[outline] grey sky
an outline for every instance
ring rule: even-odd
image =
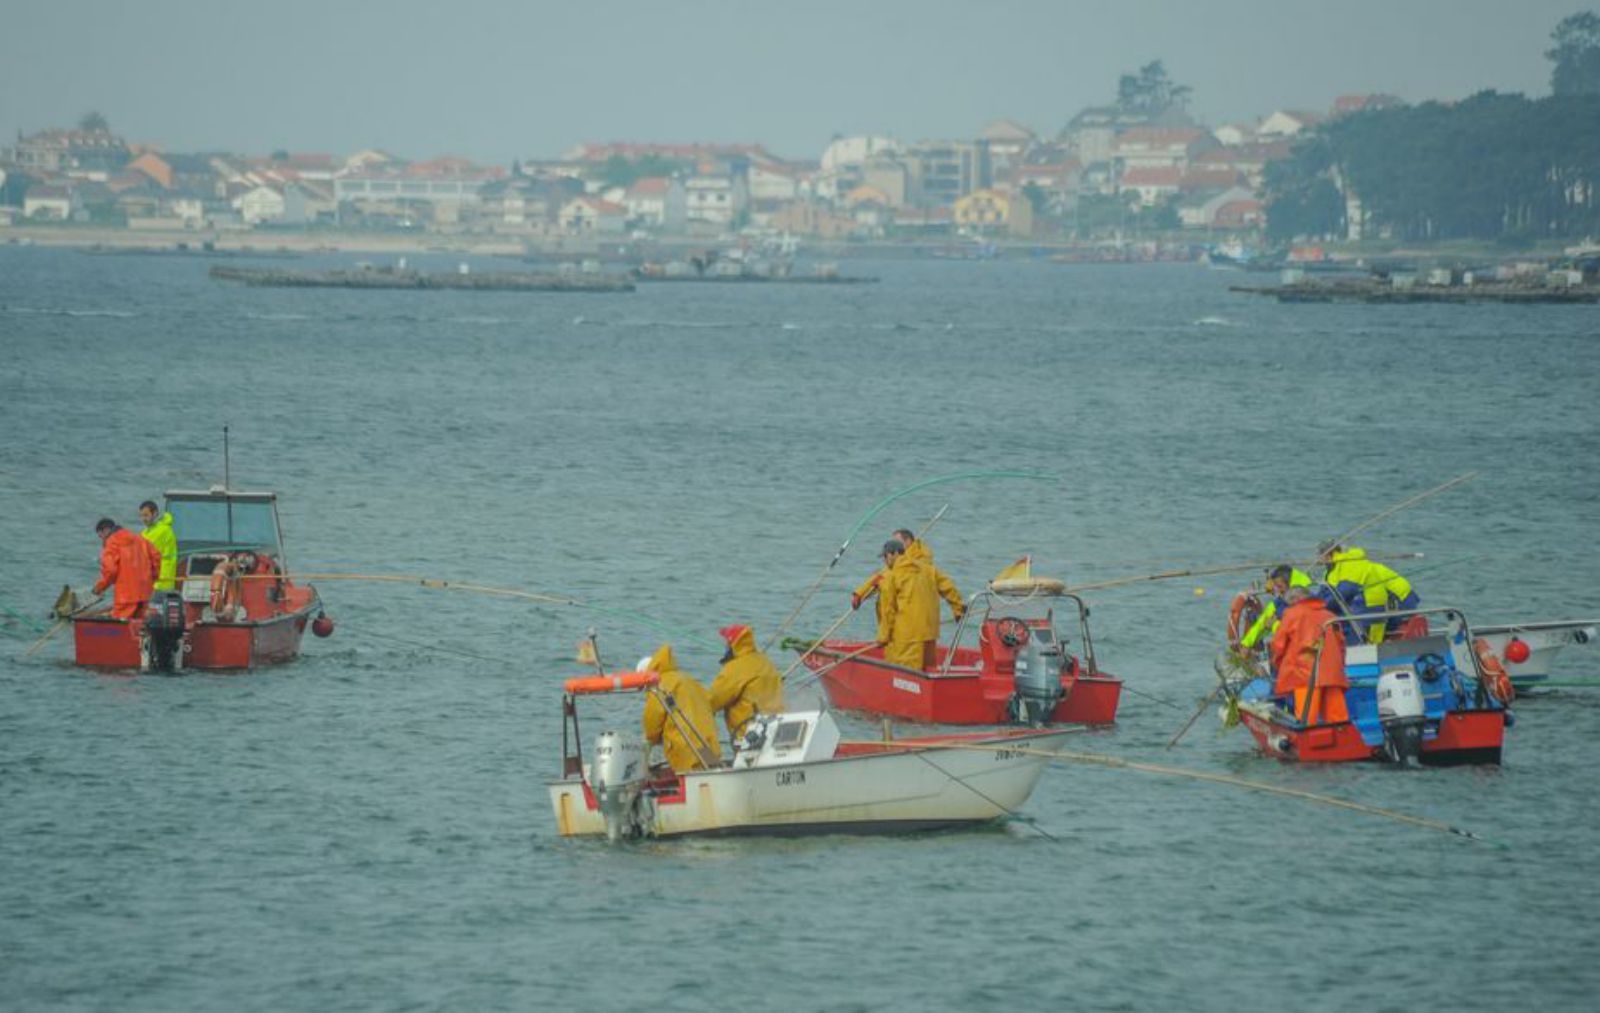
[[[343,153],[375,145],[415,159],[449,152],[492,162],[558,153],[583,140],[757,141],[782,155],[815,158],[835,133],[879,132],[906,139],[971,136],[985,121],[1005,115],[1051,135],[1081,106],[1111,99],[1118,74],[1159,56],[1176,80],[1194,87],[1193,110],[1212,125],[1283,108],[1325,109],[1338,93],[1386,90],[1410,100],[1460,97],[1485,88],[1540,94],[1548,92],[1547,38],[1557,20],[1600,3],[1583,0],[1252,0],[1069,2],[894,0],[759,2],[511,2],[416,0],[239,3],[232,0],[50,0],[10,5],[0,35],[0,136],[73,123],[87,109],[101,109],[121,135],[177,151],[227,149],[261,154],[276,148]]]

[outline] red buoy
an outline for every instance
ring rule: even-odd
[[[324,613],[320,613],[312,624],[312,630],[315,635],[320,638],[326,638],[331,636],[335,628],[335,624],[333,620]]]
[[[1527,643],[1518,638],[1513,637],[1508,643],[1505,649],[1505,658],[1509,663],[1518,664],[1526,662],[1532,653]]]

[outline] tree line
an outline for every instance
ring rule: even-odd
[[[1275,240],[1344,236],[1357,224],[1362,234],[1414,241],[1459,238],[1518,241],[1600,235],[1600,16],[1588,11],[1564,19],[1552,33],[1552,95],[1537,99],[1486,91],[1460,102],[1374,109],[1329,121],[1299,140],[1287,159],[1269,164],[1266,175],[1268,235]]]
[[[1329,122],[1296,145],[1289,158],[1269,165],[1266,180],[1269,236],[1276,239],[1345,235],[1351,210],[1361,215],[1362,234],[1406,240],[1573,238],[1600,233],[1600,94],[1573,94],[1534,99],[1486,91],[1457,104],[1430,103],[1362,112]]]

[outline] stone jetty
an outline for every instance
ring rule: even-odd
[[[251,286],[265,287],[501,291],[595,292],[628,292],[636,290],[631,278],[615,274],[565,274],[510,272],[426,272],[390,268],[318,270],[286,270],[267,268],[216,266],[209,271],[212,279],[241,282]]]

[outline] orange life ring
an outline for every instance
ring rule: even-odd
[[[1515,698],[1515,689],[1504,666],[1487,641],[1482,638],[1474,638],[1473,647],[1490,693],[1503,704],[1510,704]]]
[[[656,686],[659,682],[659,675],[654,672],[620,672],[602,675],[570,678],[563,683],[565,692],[572,695],[617,692],[641,690]]]
[[[1243,615],[1246,609],[1253,601],[1253,594],[1248,591],[1242,591],[1235,596],[1230,605],[1227,629],[1227,639],[1230,644],[1237,644],[1248,627],[1243,620]]]

